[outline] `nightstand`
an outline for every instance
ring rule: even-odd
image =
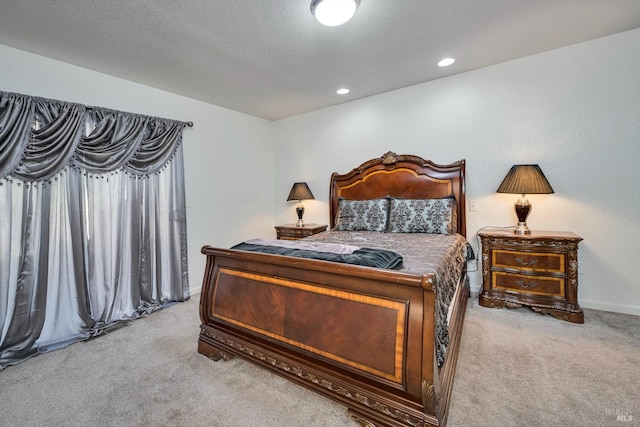
[[[578,303],[577,297],[578,285],[578,262],[577,255],[578,245],[582,238],[570,232],[556,232],[534,231],[527,235],[517,235],[511,230],[492,230],[478,232],[482,245],[482,264],[483,286],[479,299],[479,304],[484,307],[501,307],[516,308],[527,306],[542,314],[549,314],[557,318],[576,323],[584,323],[584,314]]]
[[[288,240],[296,240],[316,234],[324,231],[327,229],[327,225],[311,224],[306,224],[300,228],[294,224],[287,224],[275,227],[277,235],[277,239]]]

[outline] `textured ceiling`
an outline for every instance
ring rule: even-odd
[[[92,0],[3,0],[0,4],[0,44],[6,45],[267,119],[274,120],[546,51],[640,27],[640,0],[363,0],[354,18],[341,27],[326,27],[316,22],[309,10],[310,0]],[[458,62],[442,70],[434,64],[444,56],[454,56]],[[344,85],[352,91],[346,96],[336,95],[335,91]]]

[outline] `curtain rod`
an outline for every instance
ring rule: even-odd
[[[86,106],[84,106],[86,110],[91,110],[98,109],[102,110],[119,111],[117,110],[113,110],[106,108],[101,107],[97,107],[85,105]],[[183,126],[189,127],[193,127],[194,125],[195,124],[191,121],[187,121],[189,122],[182,122],[183,124]],[[136,113],[127,113],[130,114],[138,114]],[[153,116],[149,116],[147,117],[151,117]]]
[[[104,107],[91,106],[72,102],[46,98],[12,92],[7,92],[0,90],[0,97],[6,94],[11,95],[23,96],[38,100],[43,100],[51,102],[80,105],[85,108],[85,110],[96,110],[112,111],[127,114],[143,116],[165,120],[169,120],[175,122],[179,122],[181,121],[152,116],[136,113],[126,112],[112,109]],[[193,127],[194,123],[191,121],[186,122],[181,122],[183,125],[183,127]]]

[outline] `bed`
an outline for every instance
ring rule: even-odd
[[[302,240],[308,242],[358,244],[369,247],[377,241],[402,255],[404,265],[399,269],[387,269],[322,260],[207,246],[202,248],[206,263],[200,302],[201,321],[198,352],[216,361],[239,356],[345,405],[351,417],[363,426],[443,426],[446,422],[469,288],[466,269],[469,248],[465,238],[465,161],[461,160],[448,165],[439,165],[417,156],[389,152],[378,158],[369,160],[345,174],[333,173],[330,180],[330,230]],[[417,200],[453,206],[445,223],[447,233],[413,232],[399,229],[389,232],[393,216],[396,228],[405,226],[397,207]],[[373,205],[382,201],[387,212],[385,229],[376,229],[379,218],[357,226],[359,218],[347,214],[351,208]],[[428,268],[417,271],[412,265],[415,257],[426,259]],[[432,245],[421,243],[421,237],[440,240]],[[402,253],[411,244],[414,248],[412,254]],[[443,227],[442,221],[434,221],[430,226]]]

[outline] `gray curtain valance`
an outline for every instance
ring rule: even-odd
[[[33,97],[14,93],[0,92],[0,178],[15,178],[25,181],[41,181],[50,179],[66,167],[73,167],[92,173],[100,174],[122,169],[127,173],[142,176],[147,176],[156,173],[170,161],[181,141],[183,122],[86,106],[79,104]]]

